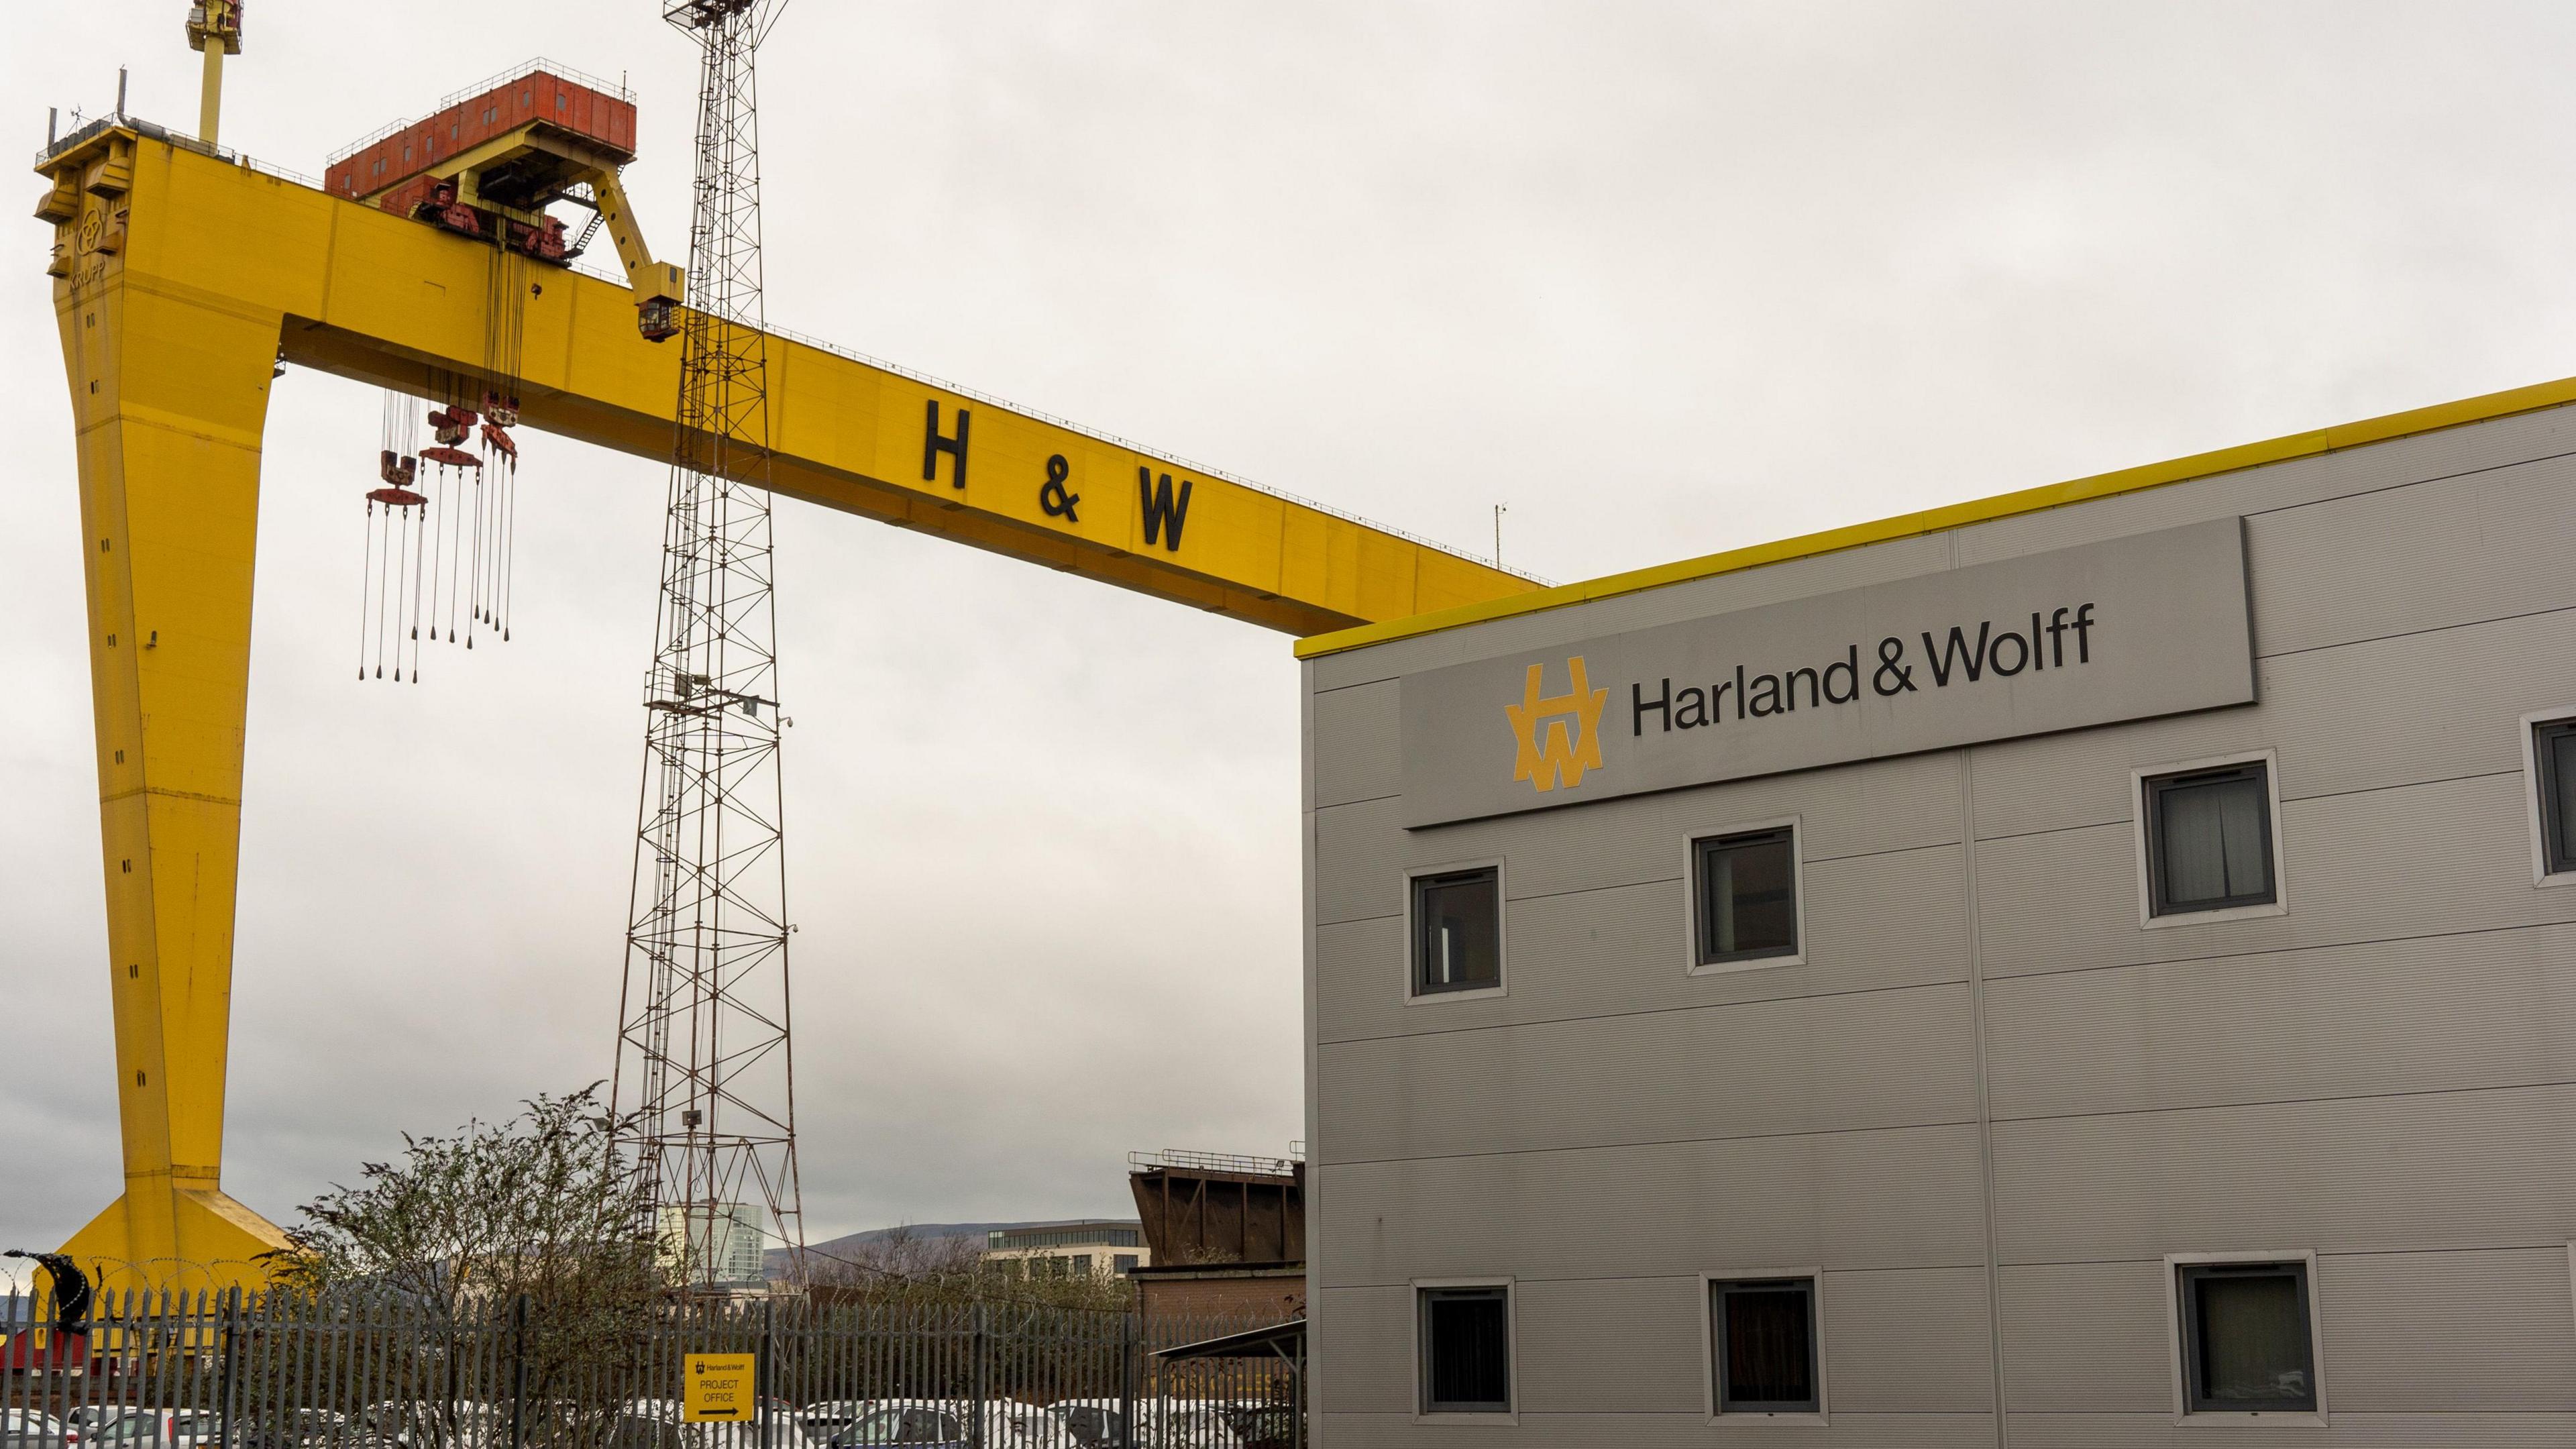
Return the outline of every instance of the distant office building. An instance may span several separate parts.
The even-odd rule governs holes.
[[[1247,1314],[1285,1318],[1303,1315],[1306,1295],[1304,1162],[1294,1159],[1272,1159],[1193,1151],[1132,1154],[1130,1184],[1155,1264],[1137,1274],[1141,1309],[1146,1315]]]
[[[766,1211],[758,1204],[734,1203],[718,1205],[712,1212],[702,1207],[665,1207],[659,1210],[660,1260],[666,1268],[677,1268],[686,1257],[689,1278],[699,1278],[699,1265],[712,1265],[711,1280],[719,1285],[738,1286],[764,1282],[764,1249],[766,1245]]]
[[[1307,1029],[1317,1443],[1343,1445],[2572,1445],[2576,1431],[2576,383],[2561,382],[1304,641]]]
[[[1073,1220],[1030,1224],[988,1232],[984,1260],[1030,1277],[1059,1276],[1126,1276],[1149,1263],[1152,1255],[1142,1242],[1141,1226],[1136,1220]]]

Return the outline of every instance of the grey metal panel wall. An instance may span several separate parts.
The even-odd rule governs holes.
[[[1415,1405],[1413,1289],[1402,1283],[1356,1287],[1311,1287],[1307,1298],[1317,1329],[1309,1350],[1315,1374],[1334,1384],[1329,1408],[1347,1414],[1411,1414]],[[1324,1322],[1333,1325],[1329,1333],[1320,1330]]]
[[[1313,762],[1313,804],[1319,808],[1396,796],[1401,790],[1398,739],[1400,692],[1399,681],[1387,680],[1309,695],[1315,717],[1309,740],[1321,743]]]
[[[2110,1413],[2170,1413],[2174,1403],[2173,1333],[2162,1282],[2162,1255],[2153,1260],[2065,1262],[2006,1266],[1999,1274],[2007,1407],[2016,1416],[2029,1412]]]
[[[1684,1277],[1523,1280],[1514,1285],[1518,1405],[1524,1417],[1581,1414],[1706,1416],[1708,1370],[1699,1328],[1706,1306],[1697,1272]],[[1825,1311],[1831,1323],[1826,1378],[1830,1416],[1906,1414],[1987,1415],[1991,1407],[1986,1292],[1981,1268],[1836,1272],[1825,1276]],[[1348,1328],[1331,1352],[1351,1391],[1336,1406],[1362,1412],[1409,1413],[1414,1390],[1410,1343],[1414,1312],[1411,1288],[1399,1286],[1323,1290]],[[1755,1425],[1728,1424],[1728,1438]]]
[[[1511,1029],[1467,1031],[1324,1045],[1322,1115],[1332,1129],[1321,1161],[1348,1162],[1974,1121],[1976,1114],[1975,1063],[1965,987],[1953,985],[1573,1019]]]
[[[2000,1122],[1994,1128],[2001,1252],[2006,1263],[2158,1258],[2170,1252],[2299,1247],[2345,1253],[2515,1247],[2576,1240],[2576,1085],[2556,1085]]]
[[[2523,766],[2518,720],[2532,711],[2576,704],[2576,608],[2272,657],[2259,665],[2262,705],[2005,743],[1978,749],[1977,830],[1985,838],[2131,819],[2130,770],[2249,750],[2278,749],[2284,799],[2346,793],[2471,775],[2519,772]]]
[[[1532,1445],[1586,1449],[1702,1449],[1713,1444],[1735,1449],[1980,1449],[1991,1449],[1996,1437],[1990,1417],[1983,1415],[1925,1415],[1837,1414],[1826,1428],[1803,1424],[1709,1424],[1702,1414],[1627,1413],[1522,1414],[1517,1424],[1417,1423],[1405,1414],[1356,1414],[1337,1416],[1322,1426],[1318,1441],[1332,1449],[1357,1449],[1434,1444],[1462,1449],[1526,1449]]]
[[[1993,1408],[1991,1351],[1992,1334],[1985,1272],[1981,1266],[1840,1273],[1827,1274],[1823,1285],[1828,1408],[1836,1415],[1849,1412],[1935,1412],[1988,1416]]]
[[[1430,1033],[1605,1014],[1700,1007],[1718,1003],[1905,987],[1965,978],[1964,852],[1947,846],[1811,862],[1804,870],[1810,931],[1805,965],[1689,975],[1687,899],[1680,877],[1634,886],[1508,900],[1505,905],[1505,995],[1408,1002],[1406,945],[1398,916],[1318,927],[1318,968],[1325,1000],[1319,1028],[1325,1041]],[[1677,867],[1682,847],[1677,835],[1670,843]],[[1516,873],[1506,860],[1507,886]]]
[[[1695,1276],[1719,1252],[1744,1265],[1811,1264],[1829,1268],[1965,1266],[1985,1260],[1981,1175],[1975,1127],[1954,1125],[1317,1167],[1332,1199],[1336,1230],[1320,1244],[1313,1278],[1326,1286],[1401,1283],[1416,1278],[1506,1271],[1533,1278]]]
[[[2409,1253],[2323,1254],[2315,1268],[2324,1382],[2334,1415],[2423,1411],[2576,1411],[2576,1303],[2571,1305],[2564,1247]],[[2018,1412],[2170,1414],[2174,1399],[2175,1364],[2161,1259],[2014,1266],[2003,1275],[2010,1406]]]
[[[2209,1429],[2173,1423],[2166,1252],[2317,1250],[2330,1425],[2225,1431],[2243,1444],[2576,1444],[2576,1318],[2565,1243],[2576,1236],[2576,891],[2532,887],[2518,716],[2576,699],[2576,410],[2558,409],[1358,651],[1313,662],[1316,1260],[1320,1379],[1329,1383],[1324,1447],[1428,1443],[1993,1443],[1991,1344],[2000,1334],[2015,1445],[2206,1445]],[[2254,706],[1410,832],[1381,795],[1399,776],[1390,680],[1417,669],[2232,513],[2247,515],[2263,698]],[[2276,917],[2140,929],[2130,769],[2253,749],[2279,752],[2287,913]],[[1826,1268],[1833,1425],[1762,1430],[1701,1418],[1699,1271],[1798,1263]],[[1803,826],[1809,965],[1698,978],[1684,972],[1686,833],[1793,814]],[[1525,1413],[1518,1429],[1415,1425],[1410,1412],[1411,1277],[1502,1272],[1519,1276]],[[1506,861],[1508,995],[1484,1001],[1403,1004],[1402,870],[1483,857]],[[1972,894],[1985,987],[2000,1316],[1988,1319],[1985,1196],[1967,995]],[[1961,835],[1974,777],[1973,892]]]
[[[2252,517],[2247,528],[2260,652],[2271,654],[2498,618],[2576,603],[2576,584],[2565,564],[2576,552],[2576,459],[2557,458],[2488,473],[2422,484]]]
[[[1994,982],[1988,992],[1991,1107],[1998,1118],[2041,1117],[2576,1081],[2576,926],[2554,925],[2021,977]],[[2244,1022],[2259,1038],[2224,1025]]]
[[[2576,452],[2576,410],[2559,408],[2248,469],[1969,526],[1954,533],[1961,564],[2015,556],[2231,514],[2250,514],[2335,500],[2428,481],[2473,477],[2519,464]]]
[[[1698,1321],[1699,1280],[1676,1278],[1524,1282],[1518,1286],[1519,1405],[1525,1413],[1705,1413],[1700,1337],[1694,1332],[1674,1331],[1645,1340],[1633,1330],[1639,1322],[1687,1328]]]
[[[2532,889],[2528,790],[2519,772],[2282,803],[2278,825],[2283,849],[2284,915],[2140,930],[2135,836],[2126,823],[1979,842],[1979,926],[1989,976],[1997,976],[2433,935],[2576,919],[2576,892]]]
[[[2394,1253],[2322,1257],[2317,1270],[2328,1375],[2336,1405],[2356,1412],[2541,1410],[2576,1412],[2576,1301],[2571,1301],[2565,1247],[2554,1244],[2544,1248],[2438,1253]]]
[[[2284,1424],[2276,1427],[2230,1426],[2215,1429],[2203,1423],[2174,1423],[2169,1413],[2133,1416],[2098,1413],[2013,1415],[2011,1443],[2059,1449],[2210,1449],[2214,1442],[2241,1449],[2560,1449],[2576,1440],[2576,1415],[2551,1413],[2405,1414],[2333,1413],[2328,1425]]]
[[[1397,821],[1399,801],[1389,798],[1316,810],[1310,818],[1318,852],[1314,883],[1318,925],[1397,915],[1403,910],[1403,874],[1410,848]]]
[[[1465,823],[1409,832],[1404,863],[1412,866],[1509,854],[1514,865],[1506,887],[1517,897],[1679,878],[1684,836],[1796,814],[1804,830],[1802,852],[1811,861],[1958,842],[1961,836],[1958,778],[1954,759],[1932,755],[1611,800],[1542,814]]]

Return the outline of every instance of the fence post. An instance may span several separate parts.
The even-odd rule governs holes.
[[[979,1295],[973,1305],[972,1362],[972,1418],[969,1430],[969,1442],[973,1449],[987,1449],[985,1427],[990,1351],[986,1302]]]
[[[761,1334],[755,1362],[755,1408],[759,1449],[770,1449],[771,1433],[772,1354],[773,1350],[774,1299],[764,1298],[761,1303]]]
[[[222,1449],[232,1449],[237,1384],[236,1380],[237,1346],[241,1288],[237,1283],[226,1290],[224,1301],[219,1376],[219,1443]]]
[[[1307,1380],[1308,1337],[1300,1334],[1295,1354],[1291,1361],[1292,1409],[1292,1449],[1305,1449],[1309,1442],[1309,1410]]]
[[[1138,1314],[1122,1311],[1119,1364],[1120,1418],[1120,1449],[1132,1449],[1135,1441],[1136,1395],[1142,1339]]]
[[[526,1373],[525,1346],[529,1297],[523,1292],[514,1296],[512,1322],[512,1373],[511,1442],[514,1449],[525,1449],[524,1416],[526,1400]]]

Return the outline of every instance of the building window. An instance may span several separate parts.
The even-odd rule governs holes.
[[[2277,900],[2269,762],[2258,760],[2143,778],[2143,797],[2150,914],[2168,916],[2275,904]]]
[[[1114,1256],[1114,1267],[1117,1275],[1123,1277],[1133,1274],[1139,1266],[1140,1254],[1119,1254]]]
[[[2177,1267],[2181,1341],[2187,1408],[2194,1413],[2315,1412],[2318,1402],[2307,1264],[2303,1261],[2182,1264]]]
[[[1421,1401],[1424,1413],[1509,1413],[1511,1409],[1508,1287],[1498,1286],[1419,1288]]]
[[[1071,1256],[1071,1276],[1087,1278],[1093,1276],[1093,1254],[1077,1254]]]
[[[1412,943],[1412,983],[1416,995],[1497,987],[1501,981],[1501,892],[1497,865],[1414,876],[1411,883]]]
[[[1715,1404],[1720,1414],[1816,1413],[1821,1411],[1815,1280],[1810,1277],[1710,1281],[1709,1287]]]
[[[1728,964],[1796,956],[1800,952],[1797,855],[1794,824],[1699,839],[1692,842],[1698,964]]]
[[[2576,872],[2576,717],[2534,721],[2531,731],[2530,745],[2540,838],[2540,868],[2544,877]]]

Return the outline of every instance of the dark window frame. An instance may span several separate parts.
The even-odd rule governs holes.
[[[1512,1285],[1507,1281],[1416,1284],[1417,1411],[1423,1415],[1467,1415],[1502,1418],[1516,1415],[1516,1355]],[[1434,1398],[1432,1307],[1435,1302],[1486,1299],[1499,1302],[1502,1310],[1503,1398],[1498,1401],[1442,1401]]]
[[[1501,863],[1485,863],[1428,869],[1409,873],[1406,886],[1407,966],[1408,999],[1435,998],[1452,994],[1499,991],[1505,984],[1504,896]],[[1471,883],[1481,878],[1490,882],[1493,894],[1494,975],[1491,980],[1429,981],[1431,916],[1425,908],[1427,893],[1437,888]]]
[[[1794,820],[1693,836],[1689,843],[1693,968],[1732,967],[1802,958],[1805,949],[1803,907],[1803,867],[1798,837],[1798,822]],[[1711,889],[1710,857],[1721,850],[1769,843],[1776,840],[1786,842],[1789,859],[1790,942],[1785,946],[1723,951],[1713,948],[1715,901]]]
[[[2272,760],[2264,756],[2219,764],[2141,775],[2139,804],[2145,854],[2148,918],[2163,919],[2279,905],[2281,892]],[[2255,784],[2260,811],[2260,857],[2265,877],[2262,891],[2179,903],[2169,898],[2162,798],[2174,790],[2249,779]]]
[[[2560,781],[2552,747],[2560,739],[2576,738],[2576,716],[2534,719],[2529,723],[2528,747],[2531,751],[2532,783],[2539,835],[2539,863],[2544,879],[2576,873],[2576,823],[2559,816]]]
[[[1712,1275],[1704,1280],[1708,1333],[1711,1404],[1715,1415],[1759,1417],[1808,1415],[1821,1416],[1824,1412],[1823,1365],[1821,1347],[1821,1286],[1816,1273],[1750,1275]],[[1773,1292],[1792,1287],[1804,1292],[1806,1315],[1807,1380],[1812,1395],[1806,1400],[1735,1400],[1729,1380],[1729,1328],[1725,1308],[1729,1293],[1756,1291]]]
[[[2309,1415],[2323,1412],[2316,1338],[2311,1261],[2301,1258],[2177,1262],[2173,1267],[2182,1378],[2181,1387],[2185,1414],[2278,1415]],[[2307,1389],[2304,1400],[2268,1403],[2262,1408],[2248,1408],[2238,1401],[2215,1399],[2206,1396],[2200,1337],[2199,1284],[2215,1280],[2242,1279],[2263,1276],[2287,1276],[2296,1287],[2296,1318],[2303,1343]]]

